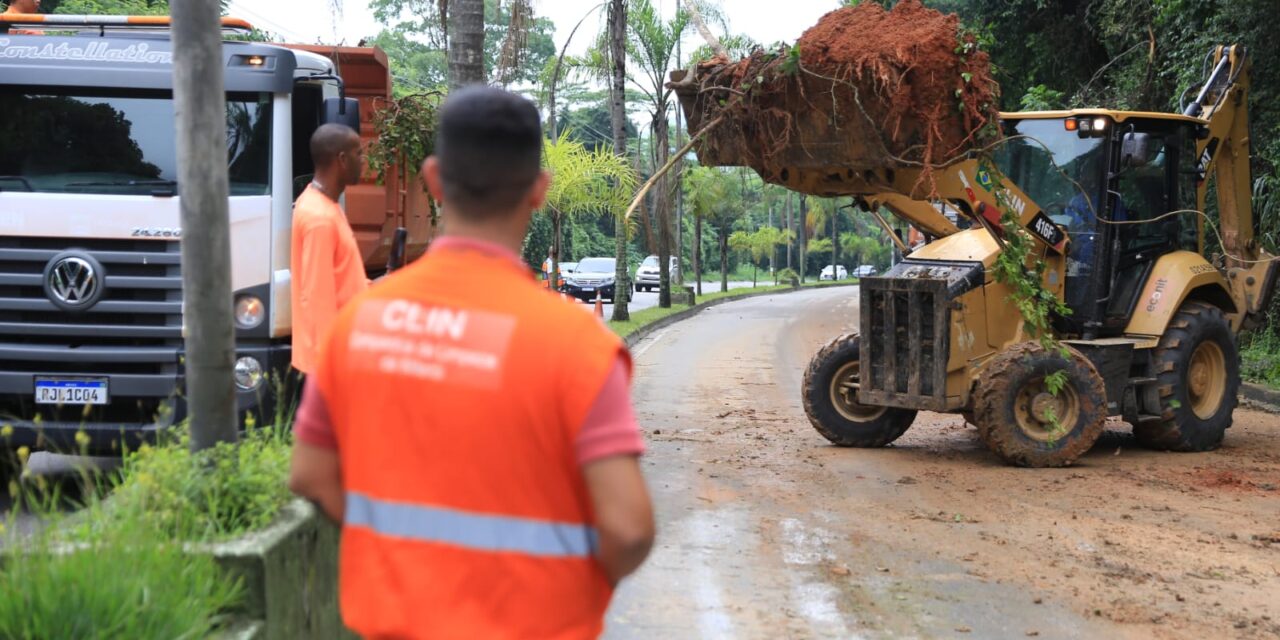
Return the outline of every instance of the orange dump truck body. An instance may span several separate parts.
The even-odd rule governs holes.
[[[403,181],[399,171],[389,171],[381,185],[376,176],[366,169],[359,184],[348,187],[345,197],[346,214],[353,228],[362,253],[367,271],[375,273],[385,269],[396,227],[404,226],[409,230],[406,261],[415,259],[423,253],[434,232],[427,198],[415,166],[409,173],[411,179]],[[343,80],[347,97],[359,100],[361,119],[360,136],[366,147],[377,137],[373,122],[375,113],[386,106],[392,95],[392,80],[386,54],[379,48],[286,44],[288,48],[310,52],[327,57],[335,63]]]

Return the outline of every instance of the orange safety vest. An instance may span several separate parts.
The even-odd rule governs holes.
[[[590,498],[575,455],[575,438],[624,345],[598,319],[539,287],[522,264],[474,249],[458,247],[433,251],[360,296],[341,313],[315,378],[325,399],[338,444],[346,501],[340,560],[342,613],[347,626],[367,637],[422,638],[591,638],[599,636],[612,591],[593,554],[597,544]]]

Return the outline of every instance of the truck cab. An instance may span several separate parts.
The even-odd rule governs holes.
[[[39,35],[0,34],[0,422],[14,428],[6,447],[29,446],[75,451],[78,432],[88,435],[88,450],[107,451],[135,444],[185,418],[183,341],[184,337],[181,242],[200,242],[184,234],[180,224],[174,99],[172,91],[173,47],[167,30],[118,30],[109,24]],[[359,123],[357,102],[343,99],[339,68],[326,55],[272,44],[227,41],[221,50],[225,76],[233,290],[236,333],[235,400],[242,416],[254,415],[257,424],[270,423],[290,381],[290,253],[292,202],[313,173],[308,144],[311,133],[337,111]]]

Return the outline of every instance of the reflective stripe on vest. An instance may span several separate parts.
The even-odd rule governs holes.
[[[355,492],[346,494],[345,526],[368,528],[377,534],[405,539],[454,545],[480,551],[521,553],[538,556],[591,558],[597,546],[597,534],[593,528],[582,524],[561,523],[514,517],[470,513],[458,510],[377,500]]]

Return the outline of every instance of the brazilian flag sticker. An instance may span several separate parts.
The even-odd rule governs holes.
[[[979,184],[984,190],[991,191],[993,186],[993,179],[988,169],[984,166],[979,168],[976,174],[976,179]]]

